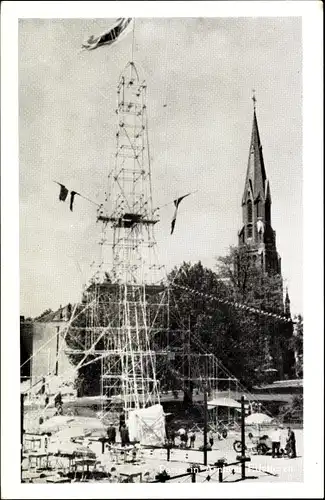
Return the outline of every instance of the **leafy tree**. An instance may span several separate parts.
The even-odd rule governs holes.
[[[293,335],[291,339],[291,347],[293,351],[295,360],[295,374],[297,378],[303,378],[303,319],[301,315],[297,315],[294,319],[295,323]]]
[[[34,318],[34,321],[39,321],[41,320],[46,316],[52,312],[53,312],[52,309],[49,308],[44,311],[38,316]]]
[[[279,313],[283,314],[282,279],[280,275],[273,273],[265,273],[261,268],[255,255],[251,253],[249,246],[243,245],[239,247],[230,247],[229,253],[224,257],[217,258],[217,276],[227,284],[228,293],[233,300],[253,306],[269,312]]]

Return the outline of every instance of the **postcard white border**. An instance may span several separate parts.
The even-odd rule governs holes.
[[[323,144],[322,114],[323,106],[322,51],[323,43],[322,3],[312,1],[216,2],[2,2],[1,18],[1,126],[2,139],[1,164],[1,222],[2,231],[1,254],[2,259],[1,370],[1,478],[2,494],[4,498],[159,498],[250,498],[254,497],[265,498],[275,497],[290,498],[321,498],[323,493],[323,336]],[[304,83],[303,100],[304,122],[303,158],[304,170],[304,230],[302,235],[304,246],[304,287],[305,375],[305,414],[304,483],[271,483],[201,484],[197,487],[190,484],[155,485],[83,484],[49,486],[20,484],[19,387],[19,226],[18,159],[18,18],[80,18],[119,17],[124,16],[141,17],[303,17],[303,79]]]

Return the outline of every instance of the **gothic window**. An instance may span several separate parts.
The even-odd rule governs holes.
[[[261,203],[259,199],[256,204],[256,214],[257,218],[261,216]]]
[[[270,204],[268,200],[265,205],[265,218],[266,222],[270,224],[270,215],[271,217],[270,210]]]
[[[253,214],[252,213],[252,201],[250,200],[248,200],[247,205],[247,219],[248,223],[252,223]]]
[[[247,227],[247,238],[252,238],[253,229],[252,224],[249,224]]]

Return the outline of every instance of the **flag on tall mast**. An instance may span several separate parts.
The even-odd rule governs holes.
[[[91,35],[87,41],[82,44],[82,47],[87,50],[92,50],[97,48],[103,45],[110,45],[116,41],[121,34],[127,27],[131,22],[133,18],[118,18],[114,26],[97,37]]]

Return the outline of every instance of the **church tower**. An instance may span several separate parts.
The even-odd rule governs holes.
[[[263,271],[269,274],[277,274],[281,275],[281,259],[277,252],[276,243],[276,234],[271,225],[271,196],[269,180],[267,178],[264,163],[263,154],[256,113],[256,100],[254,95],[253,98],[254,106],[252,132],[244,191],[242,199],[242,208],[243,226],[239,233],[239,246],[246,245],[248,246],[253,257],[261,267]]]

